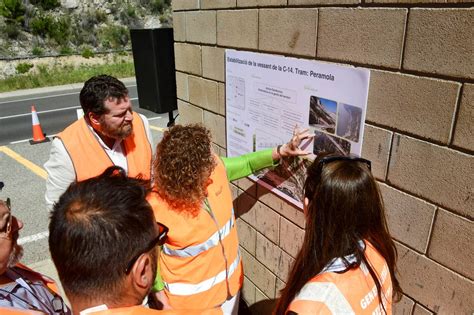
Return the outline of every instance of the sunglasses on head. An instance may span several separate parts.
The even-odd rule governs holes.
[[[352,156],[327,156],[318,161],[318,166],[321,171],[323,167],[323,166],[332,162],[337,161],[346,161],[361,162],[366,164],[369,170],[371,170],[371,161],[363,158]]]
[[[134,264],[142,254],[146,253],[153,249],[154,247],[163,245],[166,239],[167,234],[169,229],[164,225],[158,222],[156,222],[159,227],[159,234],[153,239],[152,239],[146,247],[132,258],[128,264],[124,272],[128,275],[130,272]]]

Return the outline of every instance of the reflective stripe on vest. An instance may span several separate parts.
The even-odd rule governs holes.
[[[185,257],[191,257],[196,256],[203,252],[208,250],[213,247],[219,245],[219,240],[223,239],[229,235],[235,223],[234,216],[234,209],[232,209],[232,215],[229,221],[218,231],[217,231],[203,243],[197,245],[191,246],[181,249],[172,249],[164,243],[162,249],[165,254],[170,256]]]
[[[304,285],[300,292],[295,297],[294,301],[300,300],[304,300],[324,303],[329,310],[334,314],[355,314],[351,306],[344,296],[339,290],[336,285],[332,283],[316,282],[311,282]]]
[[[182,296],[190,295],[200,293],[206,291],[210,289],[215,285],[226,280],[226,276],[227,274],[226,270],[223,270],[214,277],[203,281],[197,284],[179,283],[172,283],[170,284],[165,282],[165,288],[172,294]],[[229,267],[228,274],[229,279],[233,274],[239,265],[240,259],[240,253],[239,251],[237,257],[234,261]]]

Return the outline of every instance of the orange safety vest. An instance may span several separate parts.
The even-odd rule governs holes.
[[[217,165],[211,176],[212,182],[207,189],[208,195],[207,200],[211,210],[207,211],[204,206],[196,217],[175,211],[156,193],[151,194],[148,200],[153,208],[156,220],[166,225],[169,229],[167,240],[163,246],[159,256],[160,271],[165,285],[165,292],[172,308],[179,309],[189,308],[196,309],[219,307],[228,299],[236,295],[242,286],[243,276],[239,245],[231,194],[225,168],[221,160],[216,156]]]
[[[81,118],[69,126],[56,137],[61,139],[71,159],[74,166],[77,181],[85,180],[99,175],[107,168],[114,165],[112,161],[109,157],[92,132],[84,118]],[[124,148],[124,153],[126,156],[128,168],[128,177],[134,177],[140,176],[144,179],[150,179],[151,171],[152,149],[146,133],[145,126],[141,118],[137,113],[133,113],[133,131],[131,135],[123,140]]]
[[[223,314],[220,309],[202,310],[197,311],[195,310],[160,310],[150,309],[140,305],[138,306],[127,307],[121,308],[116,308],[90,313],[96,315],[153,315],[157,314],[166,315],[219,315]]]
[[[42,312],[30,310],[26,310],[13,308],[7,307],[0,307],[0,314],[5,315],[44,315],[44,313]]]
[[[316,276],[306,283],[290,304],[287,310],[300,314],[385,314],[379,300],[375,283],[364,263],[361,263],[360,267],[341,273],[331,271],[321,273]],[[392,284],[389,269],[384,259],[368,241],[365,241],[365,254],[367,259],[377,275],[382,285],[382,298],[387,314],[392,314]]]

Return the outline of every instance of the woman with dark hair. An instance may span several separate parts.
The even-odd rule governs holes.
[[[402,292],[395,274],[396,256],[396,249],[388,231],[382,199],[376,182],[371,173],[371,162],[361,158],[345,156],[326,155],[318,157],[308,169],[305,190],[304,208],[306,219],[306,231],[304,241],[277,306],[276,314],[391,314],[392,297],[399,298]]]
[[[295,130],[291,141],[277,147],[230,158],[219,157],[212,152],[210,131],[200,125],[176,126],[165,132],[161,141],[157,147],[155,160],[153,165],[154,191],[149,198],[157,219],[169,228],[168,236],[159,256],[159,265],[164,287],[157,281],[155,289],[162,292],[157,294],[158,299],[174,309],[198,309],[221,308],[224,314],[237,314],[239,295],[243,279],[242,267],[231,192],[229,186],[229,182],[249,175],[255,171],[272,166],[283,157],[309,154],[298,148],[302,140],[312,137],[305,131],[299,132]]]

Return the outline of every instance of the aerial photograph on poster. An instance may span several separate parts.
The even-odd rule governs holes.
[[[340,103],[339,106],[337,116],[337,130],[336,134],[339,136],[354,142],[359,142],[360,129],[362,118],[362,109],[351,105],[345,104]]]
[[[316,156],[322,153],[336,153],[342,155],[348,155],[351,151],[351,143],[348,141],[338,137],[330,135],[320,131],[315,130],[314,132],[315,136],[313,142],[313,154]]]
[[[337,109],[337,102],[315,96],[310,96],[310,102],[309,121],[309,125],[321,130],[323,130],[334,134],[335,132]]]

